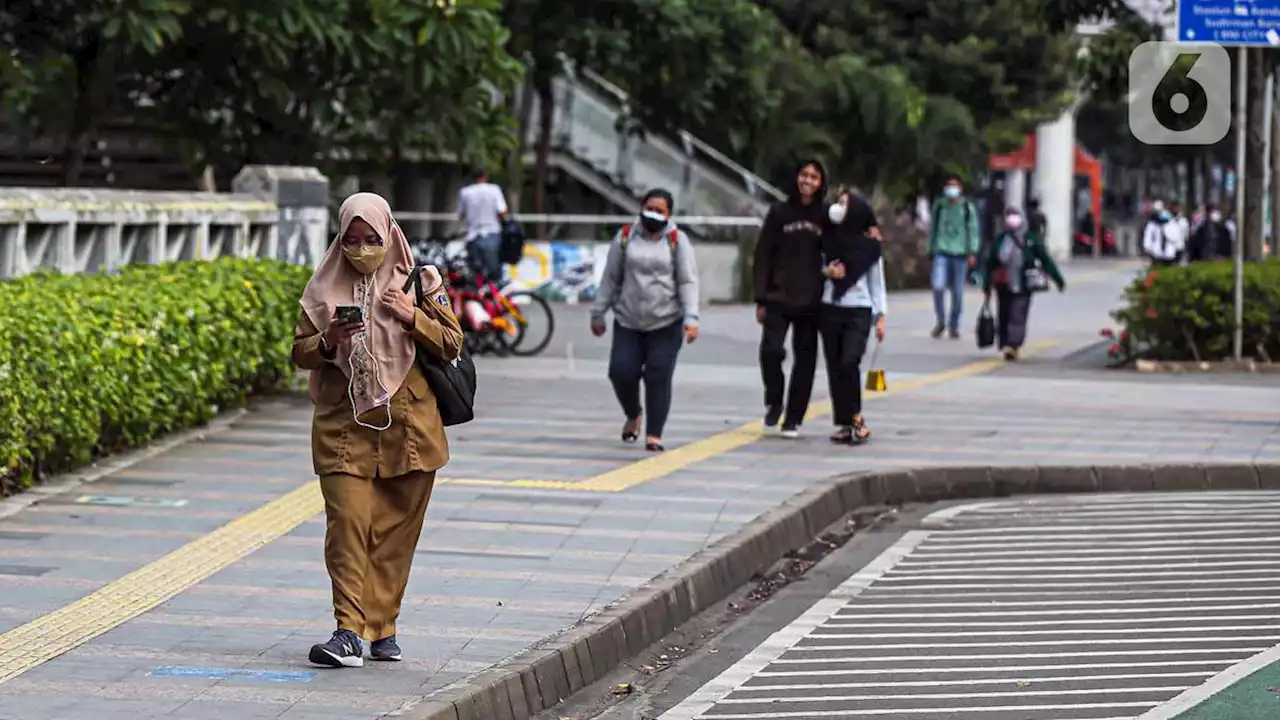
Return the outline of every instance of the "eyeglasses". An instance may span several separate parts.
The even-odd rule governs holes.
[[[366,237],[350,236],[344,236],[341,240],[342,245],[348,247],[352,247],[364,245],[371,246],[384,246],[383,240],[378,235],[371,235]]]

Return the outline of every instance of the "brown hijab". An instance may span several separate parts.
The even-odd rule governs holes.
[[[338,234],[314,272],[301,298],[302,309],[317,329],[323,332],[329,325],[339,305],[360,305],[366,317],[366,329],[338,348],[335,363],[348,378],[353,378],[354,412],[358,416],[387,403],[404,382],[415,360],[416,350],[413,339],[395,315],[385,307],[381,298],[388,288],[402,289],[414,264],[412,252],[385,199],[374,193],[356,193],[345,200],[340,208]],[[360,218],[371,226],[383,241],[386,252],[382,264],[368,276],[360,275],[345,257],[341,240],[354,218]],[[310,387],[314,399],[318,375],[312,372]],[[435,277],[424,277],[424,284],[440,283],[438,274],[431,273]]]

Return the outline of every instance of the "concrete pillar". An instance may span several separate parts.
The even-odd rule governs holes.
[[[1075,117],[1069,109],[1056,120],[1039,126],[1037,132],[1035,184],[1041,210],[1045,216],[1048,227],[1046,242],[1049,251],[1056,260],[1064,260],[1070,256],[1074,175]]]
[[[322,259],[332,238],[329,234],[329,179],[315,168],[305,167],[249,165],[242,169],[232,181],[233,192],[253,194],[275,202],[279,214],[275,229],[279,242],[272,257],[300,264],[315,265]]]
[[[1025,210],[1027,197],[1026,187],[1027,183],[1027,172],[1023,170],[1008,170],[1005,175],[1004,203],[1006,207],[1011,206],[1021,208]]]

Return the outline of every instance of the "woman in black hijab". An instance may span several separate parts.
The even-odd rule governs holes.
[[[833,408],[833,419],[837,430],[830,438],[832,442],[853,445],[863,444],[870,438],[861,410],[861,362],[873,325],[879,342],[884,340],[887,302],[878,222],[870,205],[855,192],[842,190],[838,199],[829,209],[830,230],[823,237],[824,274],[827,278],[823,291],[819,322]]]

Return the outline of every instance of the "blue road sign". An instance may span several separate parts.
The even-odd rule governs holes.
[[[1255,46],[1280,47],[1280,0],[1178,0],[1178,40],[1184,42],[1214,43],[1225,46]]]

